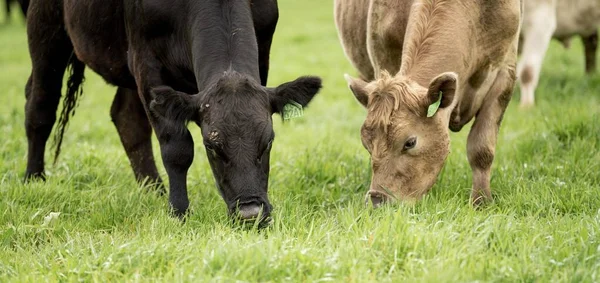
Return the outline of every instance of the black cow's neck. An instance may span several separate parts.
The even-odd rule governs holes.
[[[260,82],[258,62],[258,50],[249,1],[229,0],[196,1],[198,7],[194,9],[196,17],[191,19],[192,23],[190,31],[194,64],[194,70],[199,91],[206,88],[210,83],[222,76],[225,71],[236,71]]]

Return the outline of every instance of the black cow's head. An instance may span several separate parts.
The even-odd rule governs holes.
[[[321,87],[321,80],[317,77],[302,77],[274,88],[265,88],[252,79],[235,72],[226,72],[220,79],[199,94],[191,95],[176,91],[169,87],[158,87],[153,90],[154,99],[151,104],[151,110],[155,116],[167,120],[174,130],[182,129],[188,121],[194,121],[200,126],[207,155],[220,193],[227,205],[231,215],[247,220],[256,219],[260,214],[263,220],[269,216],[271,209],[267,194],[270,153],[274,138],[271,114],[282,113],[284,106],[292,101],[304,106],[308,104]]]

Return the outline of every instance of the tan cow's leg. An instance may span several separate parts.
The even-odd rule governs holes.
[[[490,180],[491,168],[494,158],[498,132],[503,116],[505,110],[512,96],[515,79],[514,71],[503,70],[500,71],[489,92],[484,103],[477,115],[468,137],[467,146],[468,159],[473,172],[473,183],[471,199],[474,205],[480,205],[487,200],[491,200]]]

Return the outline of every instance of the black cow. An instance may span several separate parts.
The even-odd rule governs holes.
[[[269,217],[271,207],[267,195],[270,152],[274,136],[271,114],[282,113],[283,106],[293,101],[306,106],[322,86],[319,77],[302,77],[274,88],[266,88],[271,41],[278,19],[277,0],[205,0],[201,1],[187,0],[32,0],[29,10],[28,38],[33,70],[26,87],[26,131],[29,146],[26,179],[43,177],[45,147],[55,120],[61,93],[61,83],[64,72],[70,66],[70,75],[55,138],[58,156],[63,133],[81,92],[79,88],[86,65],[118,88],[111,110],[111,116],[130,161],[137,180],[162,184],[152,155],[151,140],[152,128],[156,133],[170,185],[169,201],[176,215],[183,216],[189,205],[186,183],[187,172],[194,157],[194,143],[185,123],[192,121],[200,126],[209,161],[219,190],[227,205],[231,215],[246,220]]]
[[[26,16],[29,3],[29,0],[17,0],[17,1],[19,4],[21,9],[24,16]],[[7,20],[10,19],[11,7],[12,3],[16,1],[14,0],[5,0],[6,16]]]

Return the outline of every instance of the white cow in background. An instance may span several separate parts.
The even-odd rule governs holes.
[[[598,40],[597,30],[600,25],[600,0],[525,0],[524,19],[521,34],[523,38],[522,45],[522,55],[517,68],[517,73],[521,82],[521,106],[532,106],[534,102],[534,94],[539,78],[542,62],[550,41],[553,38],[558,39],[568,46],[568,41],[574,34],[582,37],[585,49],[586,73],[593,73],[596,68],[596,52]]]

